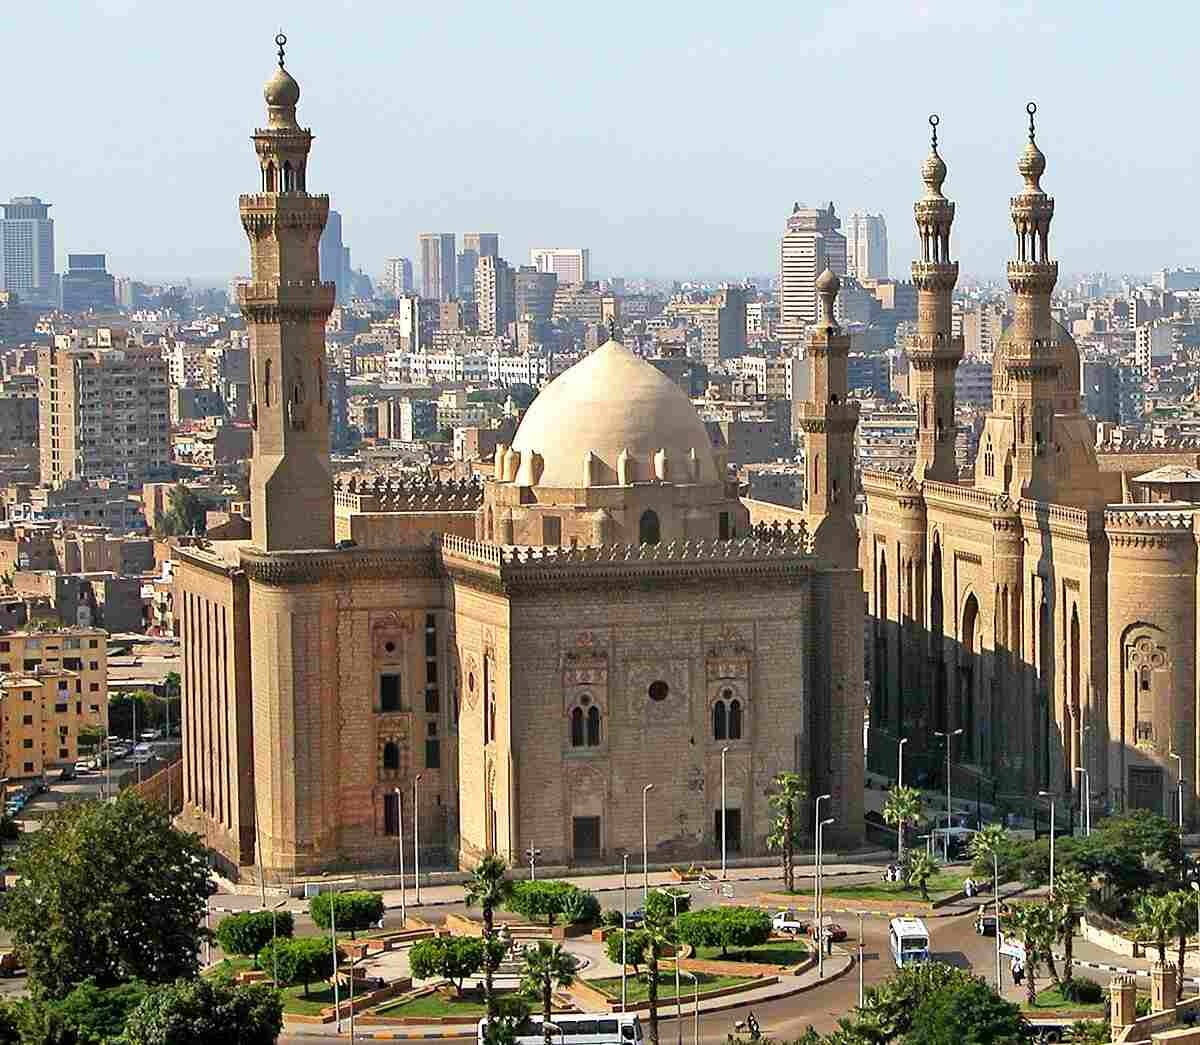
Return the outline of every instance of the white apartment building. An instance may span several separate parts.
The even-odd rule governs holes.
[[[538,272],[556,273],[559,283],[585,283],[590,281],[590,251],[585,248],[532,248],[530,252],[530,263]]]
[[[882,215],[856,211],[850,215],[845,224],[848,274],[860,279],[888,279],[888,246],[886,222]]]
[[[804,340],[808,325],[815,323],[818,317],[818,297],[815,287],[817,277],[827,267],[840,277],[847,277],[847,241],[839,230],[841,223],[831,202],[827,208],[801,208],[797,203],[787,221],[780,249],[780,325],[777,333],[782,340],[799,341]]]

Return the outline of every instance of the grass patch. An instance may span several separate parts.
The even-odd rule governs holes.
[[[231,979],[239,973],[254,970],[254,959],[250,957],[227,957],[204,971],[203,976],[207,978],[220,979]]]
[[[700,972],[694,974],[699,980],[700,993],[745,984],[759,978],[750,976],[718,975]],[[646,974],[628,977],[626,983],[627,999],[631,1002],[645,1001],[648,996],[648,982]],[[619,976],[582,981],[589,986],[599,990],[614,999],[621,999],[621,980]],[[669,999],[673,1001],[675,997],[675,981],[674,972],[667,973],[660,970],[658,981],[658,997],[660,1002]],[[693,997],[694,987],[690,978],[681,977],[680,992],[683,1000]]]
[[[739,962],[761,963],[783,966],[791,966],[799,963],[807,958],[809,951],[803,941],[771,940],[764,944],[745,949],[731,950],[723,956],[719,947],[702,947],[696,949],[695,957],[700,959]]]
[[[334,1005],[334,992],[332,986],[323,982],[319,984],[311,984],[309,988],[309,996],[305,997],[303,984],[281,988],[284,1013],[319,1015],[321,1010]],[[348,1000],[348,993],[339,992],[339,1000]]]
[[[1075,1002],[1066,999],[1056,987],[1050,986],[1037,993],[1034,1003],[1031,1007],[1025,1002],[1021,1003],[1023,1010],[1033,1013],[1041,1011],[1064,1011],[1103,1014],[1104,1010],[1104,1001],[1090,1004]]]
[[[390,1015],[405,1018],[436,1018],[460,1016],[482,1017],[486,1011],[486,1007],[482,999],[468,994],[462,998],[445,996],[437,991],[410,999],[403,999],[386,1005],[374,1011],[379,1015]]]
[[[823,888],[824,896],[851,899],[894,901],[898,900],[922,902],[923,898],[919,888],[908,888],[902,883],[880,882],[857,885],[840,885]],[[941,872],[932,876],[927,884],[931,902],[962,891],[965,874]]]

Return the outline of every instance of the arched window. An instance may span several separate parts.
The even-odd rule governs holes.
[[[271,193],[276,192],[276,170],[273,162],[268,162],[264,172],[264,188],[266,192]]]
[[[293,176],[293,172],[290,161],[285,161],[282,168],[283,176],[283,191],[288,192],[294,190]]]
[[[734,699],[729,706],[728,727],[729,725],[728,736],[730,740],[738,740],[742,739],[742,706],[740,700]]]
[[[649,509],[643,512],[639,522],[639,544],[657,545],[660,541],[660,525],[658,516],[654,511]]]
[[[265,407],[270,407],[271,403],[272,381],[272,364],[270,359],[267,359],[264,364],[263,391],[263,403]]]
[[[986,440],[984,456],[984,472],[986,477],[994,477],[995,473],[994,456],[992,441],[990,435]]]
[[[727,716],[727,708],[724,700],[718,700],[713,707],[713,736],[715,740],[723,740],[728,739]]]
[[[587,733],[586,740],[587,746],[592,747],[599,746],[601,739],[601,716],[598,708],[594,705],[587,711]]]
[[[583,711],[580,707],[576,707],[572,710],[570,719],[571,741],[572,747],[583,747],[585,742],[584,725],[584,715]]]
[[[389,741],[384,745],[383,754],[383,767],[385,771],[399,771],[400,767],[400,753],[398,745],[394,742]]]

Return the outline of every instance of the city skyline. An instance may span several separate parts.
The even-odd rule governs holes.
[[[773,272],[778,226],[794,202],[882,213],[894,231],[888,258],[893,272],[905,271],[916,247],[909,216],[929,111],[938,111],[960,211],[956,250],[966,277],[999,278],[1010,246],[1001,202],[1019,186],[1010,158],[1023,136],[1023,104],[1038,100],[1044,145],[1057,158],[1048,190],[1073,201],[1061,217],[1062,271],[1145,272],[1194,260],[1194,237],[1176,233],[1173,218],[1191,188],[1197,148],[1165,123],[1193,11],[1178,4],[1170,36],[1122,11],[1070,23],[1072,47],[1031,71],[1008,61],[1014,51],[1055,49],[1069,9],[1013,4],[968,14],[949,4],[844,10],[829,6],[728,25],[714,39],[703,16],[682,23],[667,10],[637,10],[638,35],[613,48],[567,23],[552,28],[527,16],[470,5],[458,74],[441,91],[419,94],[449,20],[415,13],[387,21],[375,5],[348,2],[337,19],[317,4],[298,4],[288,10],[289,59],[305,86],[305,117],[324,132],[318,182],[344,217],[356,264],[377,276],[387,257],[408,253],[421,230],[495,228],[505,238],[505,256],[518,261],[540,242],[587,243],[599,274],[675,277]],[[55,204],[59,272],[68,252],[105,252],[116,274],[220,281],[242,271],[240,232],[212,202],[238,185],[237,155],[250,147],[239,102],[258,87],[249,71],[269,60],[276,21],[238,16],[239,33],[229,35],[220,16],[187,26],[188,48],[173,47],[184,26],[172,11],[132,0],[67,4],[49,13],[14,12],[13,37],[54,39],[58,58],[69,67],[102,50],[122,54],[97,90],[81,93],[69,77],[49,77],[39,103],[13,112],[8,133],[15,144],[0,196],[36,195]],[[490,62],[465,60],[493,49],[505,55],[502,88],[532,104],[482,110],[478,99],[495,95]],[[1136,54],[1155,53],[1138,67],[1136,95],[1107,71]],[[13,77],[35,76],[40,51],[25,47],[11,55]],[[837,94],[839,119],[822,121],[814,83]],[[1123,130],[1133,126],[1155,144],[1153,166]],[[63,153],[59,112],[75,116],[70,154]],[[921,55],[937,55],[937,77],[913,76]],[[611,4],[613,42],[631,5]],[[782,133],[790,118],[779,97],[788,97],[803,134]],[[390,54],[405,53],[410,75],[397,81]],[[169,205],[176,217],[169,238],[154,215]],[[1137,193],[1138,208],[1112,208],[1115,196]],[[552,90],[545,85],[568,74],[577,90]],[[210,65],[216,54],[233,75],[214,78]],[[361,142],[370,138],[375,162],[361,163]],[[895,95],[900,101],[882,113],[876,99]],[[848,59],[873,76],[849,75]],[[176,208],[181,191],[193,205]]]

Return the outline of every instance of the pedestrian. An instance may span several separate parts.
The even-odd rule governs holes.
[[[1020,986],[1023,981],[1025,970],[1022,962],[1018,959],[1014,958],[1012,971],[1013,981],[1015,986]]]

